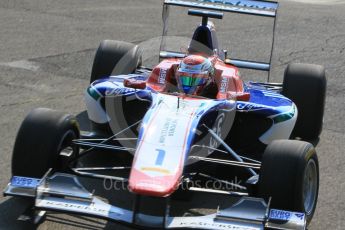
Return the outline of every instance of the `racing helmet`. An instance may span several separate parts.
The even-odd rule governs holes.
[[[189,55],[183,59],[178,67],[176,74],[176,78],[179,90],[183,93],[187,94],[196,95],[200,94],[200,93],[209,81],[210,80],[210,76],[214,73],[214,69],[210,60],[200,55]]]

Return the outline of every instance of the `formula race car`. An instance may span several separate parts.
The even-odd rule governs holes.
[[[34,201],[29,217],[37,225],[46,211],[51,211],[91,216],[145,228],[244,229],[305,229],[312,218],[316,207],[319,183],[319,172],[318,159],[313,145],[307,141],[317,140],[322,129],[326,84],[325,71],[322,66],[306,64],[289,64],[286,69],[283,83],[261,82],[242,82],[238,68],[270,71],[271,63],[231,59],[218,45],[215,29],[209,18],[222,19],[224,12],[237,13],[276,18],[278,2],[246,0],[164,0],[163,7],[164,26],[160,52],[160,63],[153,68],[144,68],[139,47],[130,43],[108,40],[101,42],[94,59],[89,87],[84,93],[91,130],[80,131],[78,121],[74,116],[43,108],[35,109],[27,115],[19,130],[13,151],[12,166],[12,179],[3,193],[8,196],[25,197]],[[203,22],[196,28],[186,53],[165,50],[166,24],[169,10],[174,5],[186,10],[189,15],[201,17]],[[84,185],[83,177],[119,182],[125,184],[133,201],[133,208],[127,208],[107,202]],[[202,215],[177,215],[172,210],[176,203],[187,203],[194,199],[199,204],[205,203],[208,199],[198,200],[198,193],[221,196],[217,201],[218,210]],[[159,202],[163,202],[163,207],[154,208]],[[234,200],[228,206],[224,205],[230,200]]]

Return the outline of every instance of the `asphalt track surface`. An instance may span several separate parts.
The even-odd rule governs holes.
[[[32,109],[38,107],[47,107],[79,115],[84,111],[83,93],[88,84],[94,53],[100,41],[106,39],[122,40],[137,43],[142,43],[146,46],[147,56],[143,61],[153,62],[154,48],[150,45],[156,40],[149,40],[161,35],[161,2],[157,0],[100,0],[96,1],[86,0],[0,0],[0,175],[0,188],[4,188],[10,177],[11,154],[17,130],[26,114]],[[276,43],[273,61],[272,80],[281,81],[284,69],[289,62],[299,62],[320,64],[326,66],[328,82],[324,124],[324,128],[317,147],[320,164],[320,188],[317,209],[309,229],[342,229],[345,224],[345,158],[343,148],[345,140],[345,78],[345,1],[297,0],[293,1],[281,1],[281,5],[277,27]],[[231,55],[252,59],[261,59],[268,54],[264,45],[269,44],[269,30],[266,25],[256,20],[244,18],[237,19],[230,16],[219,23],[220,38],[226,45]],[[101,220],[58,214],[49,214],[46,221],[37,229],[129,229],[120,225],[111,224]],[[25,202],[19,199],[9,198],[0,198],[0,229],[29,229],[27,224],[15,220],[25,207]],[[180,16],[171,21],[172,28],[177,30],[179,36],[188,36],[199,19],[190,19],[184,16],[185,12],[178,12]]]

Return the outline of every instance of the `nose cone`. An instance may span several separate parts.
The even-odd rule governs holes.
[[[178,187],[182,174],[182,170],[178,173],[174,175],[158,176],[153,177],[146,174],[136,169],[132,169],[129,180],[129,190],[134,193],[144,195],[160,197],[165,197],[171,195]],[[154,167],[148,170],[156,170]]]

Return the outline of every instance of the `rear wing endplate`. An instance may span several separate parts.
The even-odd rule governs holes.
[[[170,5],[189,7],[203,9],[213,10],[238,13],[254,15],[270,17],[276,17],[278,6],[277,2],[264,1],[248,0],[165,0],[163,4]]]

